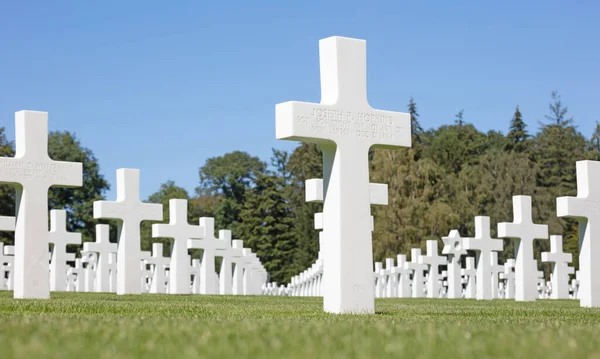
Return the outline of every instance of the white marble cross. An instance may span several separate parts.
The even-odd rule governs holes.
[[[426,245],[427,255],[423,255],[419,256],[418,260],[420,264],[424,264],[429,265],[428,275],[427,282],[427,298],[438,298],[440,293],[440,284],[439,267],[447,264],[446,257],[438,255],[438,244],[437,240],[427,240]]]
[[[199,248],[203,249],[200,276],[200,294],[218,294],[216,286],[217,280],[215,270],[215,253],[217,249],[224,249],[226,246],[226,242],[215,238],[214,231],[214,218],[210,217],[202,217],[200,220],[200,225],[203,229],[203,234],[202,239],[188,239],[187,246],[189,248]]]
[[[398,274],[394,272],[395,265],[394,258],[386,258],[384,272],[387,277],[386,284],[385,293],[385,297],[392,298],[397,296],[398,278]]]
[[[231,256],[231,260],[234,265],[234,268],[232,282],[232,294],[237,295],[243,295],[243,258],[243,240],[233,240],[232,243]]]
[[[109,258],[111,253],[117,253],[117,243],[111,243],[109,237],[110,227],[106,224],[96,224],[96,242],[87,242],[83,243],[83,251],[88,252],[96,252],[98,255],[98,261],[96,271],[96,281],[95,290],[98,292],[110,292],[110,271]]]
[[[82,185],[82,163],[77,163],[54,161],[48,155],[48,116],[46,112],[26,111],[20,111],[15,114],[16,142],[16,152],[14,158],[0,157],[0,183],[16,184],[17,211],[15,232],[14,291],[14,298],[50,298],[50,293],[48,274],[48,189],[53,186],[77,187]]]
[[[67,262],[75,260],[75,253],[67,253],[67,244],[81,244],[81,233],[75,233],[67,232],[67,214],[66,210],[50,210],[50,230],[48,242],[53,244],[50,266],[50,291],[66,291],[67,278],[66,277],[68,266]]]
[[[457,230],[452,230],[447,237],[442,238],[444,245],[442,253],[448,256],[448,298],[453,299],[458,299],[462,298],[462,281],[460,261],[461,257],[467,254],[466,248],[464,250],[463,240]]]
[[[552,286],[551,299],[569,299],[569,276],[568,263],[572,263],[572,253],[563,253],[563,240],[562,236],[554,235],[550,237],[550,252],[542,252],[541,255],[542,262],[552,262],[552,273],[551,284]]]
[[[504,272],[504,266],[499,264],[498,263],[498,252],[490,252],[491,261],[491,265],[490,270],[492,275],[491,280],[492,299],[500,299],[499,284],[499,274]]]
[[[366,41],[340,37],[331,37],[320,41],[321,91],[321,103],[287,102],[276,105],[276,139],[313,142],[319,144],[323,152],[324,172],[324,222],[327,244],[323,282],[325,311],[333,313],[374,313],[374,295],[372,273],[372,253],[368,155],[370,148],[380,146],[390,148],[411,146],[410,114],[374,110],[368,103],[366,93]]]
[[[557,199],[557,212],[559,217],[569,217],[576,218],[579,223],[579,245],[580,249],[579,260],[579,266],[580,280],[578,292],[581,307],[600,307],[600,187],[598,181],[600,174],[600,162],[594,161],[580,161],[576,163],[577,175],[577,183],[578,193],[577,197],[561,197]]]
[[[8,231],[10,232],[14,232],[16,223],[15,221],[15,217],[9,216],[0,216],[0,232]]]
[[[465,257],[465,268],[460,271],[464,277],[466,285],[465,292],[465,298],[470,299],[475,299],[477,295],[476,280],[477,271],[475,268],[475,258],[471,257]]]
[[[153,274],[152,270],[148,268],[147,262],[151,257],[151,251],[140,251],[140,264],[139,262],[141,276],[140,277],[140,287],[141,293],[148,293],[150,288],[149,284],[152,278]]]
[[[78,292],[84,292],[86,287],[86,279],[85,274],[86,270],[83,266],[82,258],[76,258],[75,261],[75,267],[71,269],[71,273],[75,275],[75,291]]]
[[[534,239],[548,239],[548,226],[534,224],[532,218],[532,202],[530,196],[513,196],[513,205],[514,219],[513,223],[498,223],[498,235],[502,238],[510,238],[515,239],[516,243],[515,250],[515,297],[516,301],[534,301],[537,297],[536,282],[537,284],[536,274],[537,268],[535,264],[533,249],[533,243]]]
[[[117,278],[117,294],[141,294],[140,282],[141,272],[140,264],[141,260],[140,253],[140,223],[145,220],[162,220],[162,204],[149,204],[141,202],[139,198],[140,170],[136,169],[117,169],[117,201],[96,201],[93,206],[95,219],[118,219]]]
[[[81,262],[86,264],[84,284],[85,284],[85,292],[91,292],[95,291],[95,278],[97,267],[98,256],[96,252],[90,252],[82,251],[81,254],[82,255]]]
[[[480,216],[475,217],[475,238],[464,238],[464,246],[466,250],[472,250],[476,251],[476,259],[477,278],[476,282],[477,288],[477,300],[488,300],[492,299],[492,292],[491,287],[492,283],[491,258],[490,252],[495,251],[501,251],[503,248],[503,241],[498,239],[492,239],[490,233],[490,217]]]
[[[190,265],[188,257],[188,240],[202,238],[204,234],[204,230],[201,226],[188,224],[188,201],[184,199],[171,199],[169,202],[169,224],[152,224],[152,233],[153,237],[166,237],[171,238],[171,254],[169,270],[170,294],[188,294],[190,291],[190,284],[191,274],[189,273]]]
[[[424,289],[424,272],[429,267],[425,264],[419,263],[418,260],[421,255],[421,248],[411,248],[411,262],[405,262],[405,269],[409,269],[413,271],[412,288],[412,298],[421,298],[425,296]]]
[[[515,275],[514,271],[515,265],[515,259],[508,259],[504,265],[504,272],[500,274],[501,279],[505,279],[505,299],[515,299]]]
[[[374,270],[373,275],[375,282],[375,298],[379,298],[383,297],[386,283],[385,282],[385,276],[386,278],[383,268],[383,263],[381,262],[375,262],[374,265]]]
[[[411,281],[410,276],[412,272],[406,265],[406,255],[400,253],[397,257],[397,266],[393,269],[393,273],[398,274],[398,282],[397,297],[402,298],[408,298],[412,296],[411,289]]]
[[[144,261],[151,266],[152,274],[152,279],[150,287],[149,292],[154,294],[159,293],[165,293],[166,287],[166,278],[165,274],[166,272],[166,268],[171,264],[171,259],[163,256],[163,243],[152,243],[152,256]],[[189,292],[189,277],[188,279],[187,288],[188,288],[187,295]]]
[[[216,248],[216,256],[221,257],[222,260],[219,275],[219,294],[224,295],[228,295],[232,294],[232,235],[230,230],[219,230],[219,240],[224,241],[224,245]]]

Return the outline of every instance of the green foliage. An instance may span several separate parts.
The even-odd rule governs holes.
[[[13,185],[0,184],[0,215],[5,216],[15,216],[15,191]],[[13,157],[15,153],[13,143],[7,140],[4,127],[0,127],[0,156],[5,157]],[[14,233],[8,232],[0,232],[0,242],[14,244]]]
[[[240,213],[244,206],[245,196],[246,190],[252,186],[257,175],[264,172],[266,168],[266,164],[257,157],[254,157],[245,152],[235,151],[221,156],[207,159],[204,165],[199,169],[200,183],[196,191],[199,196],[209,196],[216,197],[216,202],[211,209],[215,216],[215,225],[219,228],[227,228],[232,230],[234,237],[238,236],[237,225],[241,222]]]
[[[408,105],[407,105],[411,119],[411,129],[413,144],[419,144],[423,142],[421,137],[424,131],[419,121],[419,115],[417,111],[417,106],[412,96]]]
[[[109,184],[101,173],[98,160],[90,149],[83,146],[73,133],[66,132],[50,132],[48,140],[48,151],[50,158],[58,161],[79,162],[83,164],[83,187],[74,188],[54,187],[49,189],[49,209],[66,209],[68,213],[68,222],[67,226],[69,231],[82,233],[83,241],[93,240],[96,222],[93,217],[93,201],[104,199],[104,194],[109,188]]]
[[[294,222],[289,210],[285,196],[286,183],[284,177],[273,174],[257,173],[255,179],[255,186],[246,192],[246,200],[240,216],[244,219],[237,229],[243,238],[245,247],[251,248],[261,260],[269,274],[271,280],[280,283],[287,283],[292,276],[305,268],[294,266],[294,256],[296,249],[294,231],[293,232]]]
[[[530,136],[527,130],[527,126],[523,119],[520,111],[518,105],[512,119],[510,123],[510,127],[509,132],[507,136],[508,142],[505,147],[505,150],[518,152],[520,153],[526,151],[528,147],[528,140]]]

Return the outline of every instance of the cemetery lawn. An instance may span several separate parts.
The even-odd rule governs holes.
[[[322,300],[318,298],[218,296],[172,296],[162,295],[118,296],[111,294],[83,293],[52,293],[53,300],[12,300],[12,292],[0,292],[0,357],[4,359],[49,357],[54,358],[187,358],[214,357],[249,358],[280,357],[299,358],[373,358],[396,357],[419,358],[477,358],[492,357],[513,358],[524,357],[561,358],[600,357],[600,310],[579,308],[577,301],[540,301],[533,303],[519,303],[508,301],[377,299],[377,314],[364,316],[330,315],[322,312]]]

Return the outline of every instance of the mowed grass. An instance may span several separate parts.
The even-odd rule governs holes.
[[[13,300],[11,292],[0,292],[0,358],[173,358],[237,357],[242,358],[384,358],[388,357],[425,358],[600,358],[600,310],[579,308],[577,301],[540,301],[533,303],[518,303],[511,301],[439,300],[387,299],[377,300],[377,315],[332,315],[323,313],[321,298],[211,296],[174,296],[160,295],[118,296],[111,294],[79,293],[52,293],[52,300]]]

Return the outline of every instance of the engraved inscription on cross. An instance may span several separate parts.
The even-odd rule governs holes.
[[[153,237],[166,237],[171,238],[171,259],[169,270],[169,294],[189,294],[190,290],[190,266],[187,242],[191,239],[198,239],[203,238],[204,228],[198,225],[190,225],[188,221],[188,201],[184,199],[169,199],[169,224],[152,224],[152,233]]]
[[[140,280],[141,274],[140,225],[143,220],[162,220],[162,204],[149,204],[141,202],[139,198],[140,171],[136,169],[117,169],[117,201],[96,201],[93,206],[94,218],[114,219],[118,220],[117,279],[117,294],[141,294]]]
[[[534,239],[548,239],[548,225],[533,224],[532,213],[532,201],[530,196],[513,196],[513,205],[514,219],[513,223],[498,223],[498,236],[505,238],[514,238],[517,242],[515,248],[515,301],[535,301],[538,296],[536,283],[537,263],[534,259],[533,246]]]
[[[559,217],[571,217],[577,219],[579,223],[579,245],[580,249],[579,262],[580,283],[578,292],[581,307],[600,307],[600,262],[597,258],[600,258],[600,186],[598,182],[600,175],[600,162],[594,161],[580,161],[576,163],[577,177],[577,186],[578,190],[577,197],[561,197],[557,199],[557,213]]]
[[[374,146],[391,148],[411,146],[410,114],[372,109],[367,100],[366,75],[366,41],[340,37],[331,37],[320,41],[321,104],[301,102],[287,102],[276,105],[276,139],[313,142],[320,145],[324,158],[324,223],[327,240],[327,249],[325,254],[323,283],[324,311],[335,313],[374,313],[374,292],[372,276],[372,251],[369,194],[369,179],[368,156],[369,149]]]
[[[0,157],[0,183],[7,183],[16,185],[16,209],[14,280],[14,298],[49,298],[48,237],[48,189],[52,186],[77,187],[82,185],[82,164],[78,163],[55,161],[49,158],[47,150],[48,138],[48,116],[47,112],[25,111],[15,113],[16,143],[16,153],[14,158]]]

